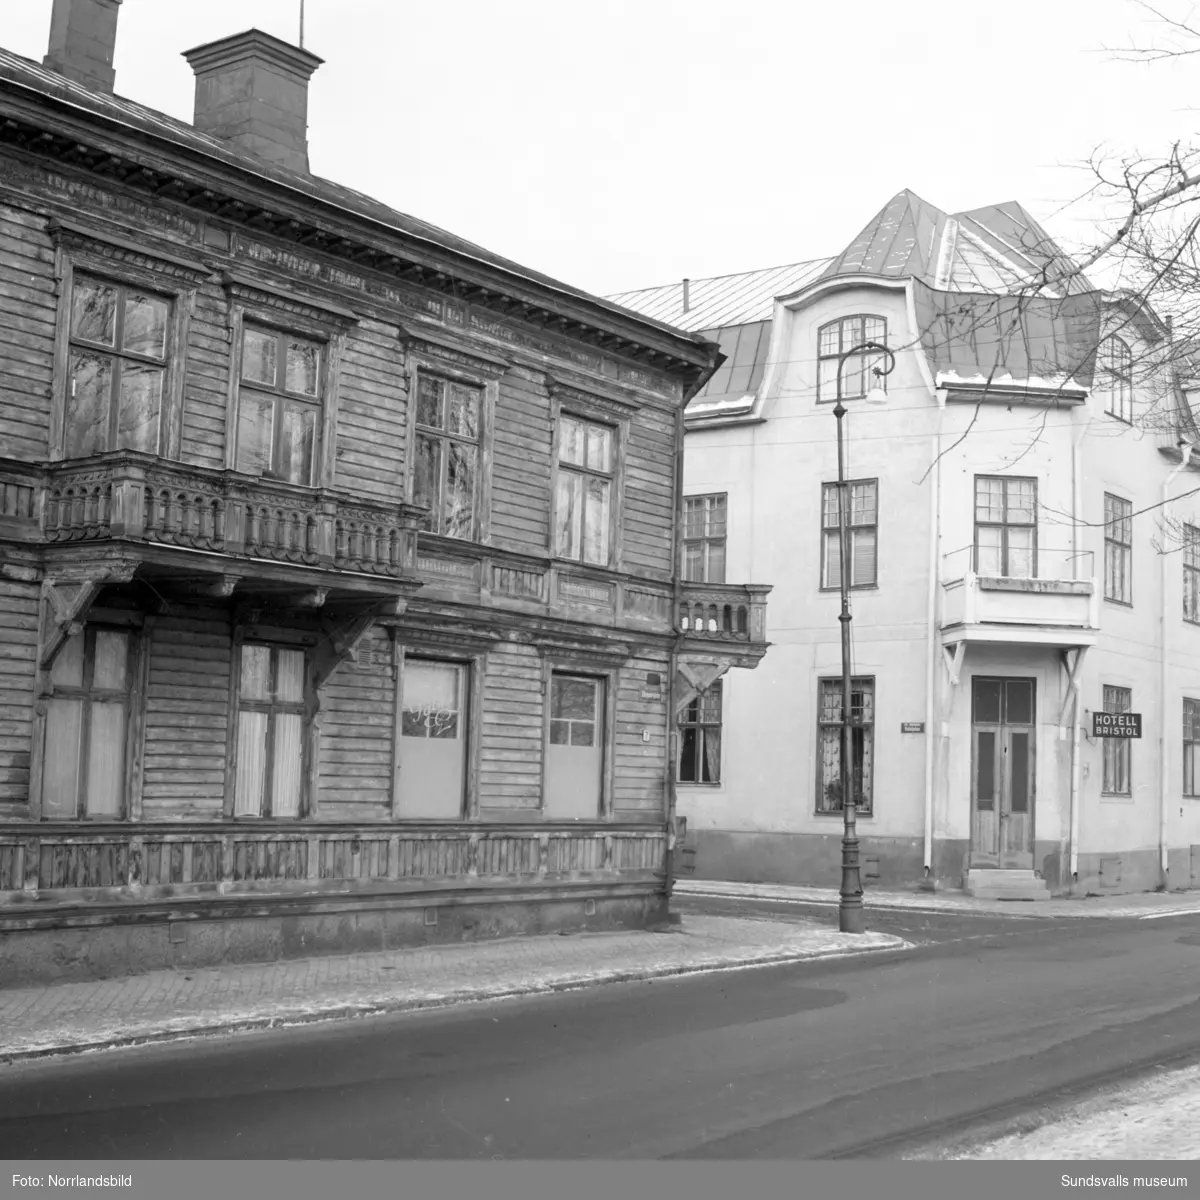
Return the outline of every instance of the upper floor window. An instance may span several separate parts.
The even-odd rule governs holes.
[[[1133,415],[1132,354],[1128,345],[1120,337],[1110,336],[1101,343],[1098,354],[1098,385],[1106,394],[1106,412],[1127,423],[1132,423]]]
[[[143,289],[76,273],[73,282],[70,315],[69,358],[63,429],[63,451],[66,458],[84,457],[124,448],[158,454],[161,438],[165,398],[171,301]]]
[[[685,497],[684,550],[684,578],[687,582],[725,583],[727,493]]]
[[[560,557],[597,565],[609,565],[612,545],[612,510],[615,470],[615,430],[611,426],[564,413],[560,416],[559,443],[555,497],[554,553]]]
[[[1104,497],[1105,537],[1104,545],[1105,599],[1127,604],[1132,602],[1131,581],[1132,533],[1132,502],[1106,493]]]
[[[1037,577],[1037,552],[1036,479],[978,476],[975,480],[975,570],[979,575],[987,577],[1032,578]]]
[[[421,372],[418,377],[417,394],[413,503],[430,509],[426,526],[431,532],[454,538],[473,540],[476,535],[476,521],[481,401],[484,389]]]
[[[831,322],[821,327],[818,334],[818,402],[862,398],[875,385],[886,388],[886,377],[873,375],[873,367],[885,365],[885,356],[878,352],[866,351],[849,355],[839,373],[839,363],[843,354],[867,342],[875,342],[886,345],[887,325],[885,318],[871,315],[855,315]]]
[[[247,324],[243,328],[237,428],[236,471],[307,486],[314,485],[319,449],[322,403],[323,348],[320,343],[285,332]]]
[[[853,588],[874,587],[877,583],[878,484],[876,480],[848,481],[846,488],[848,495],[847,534],[849,541],[849,586]],[[827,483],[823,485],[822,558],[822,588],[834,589],[841,587],[841,549],[839,515],[840,489],[837,483]]]
[[[1200,623],[1200,528],[1190,525],[1185,525],[1183,531],[1183,614],[1185,619],[1191,622]]]

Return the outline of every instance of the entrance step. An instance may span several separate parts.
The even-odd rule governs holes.
[[[1051,894],[1045,881],[1037,877],[1032,870],[970,869],[967,874],[965,890],[967,894],[976,898],[996,900],[1031,901],[1051,900]]]

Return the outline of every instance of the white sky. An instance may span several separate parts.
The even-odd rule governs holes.
[[[896,190],[907,187],[947,211],[1018,199],[1070,246],[1092,240],[1084,209],[1054,213],[1089,182],[1078,166],[1099,146],[1161,155],[1176,137],[1191,140],[1200,116],[1200,56],[1150,65],[1118,62],[1105,48],[1161,39],[1160,28],[1131,0],[827,0],[456,0],[307,0],[305,47],[325,58],[310,91],[310,154],[313,170],[554,277],[601,294],[836,254]],[[120,12],[116,66],[118,94],[190,121],[194,79],[180,52],[252,26],[295,42],[300,0],[125,0]],[[0,4],[0,45],[40,62],[46,49],[52,0],[7,0]],[[1187,0],[1160,0],[1172,15],[1187,15]]]

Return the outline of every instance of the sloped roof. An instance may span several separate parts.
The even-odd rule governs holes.
[[[686,331],[708,331],[772,319],[775,298],[796,291],[819,276],[829,260],[821,259],[750,272],[687,281],[688,299],[685,307],[683,282],[624,292],[606,297],[612,302]]]

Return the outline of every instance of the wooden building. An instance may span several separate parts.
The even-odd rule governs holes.
[[[186,125],[112,94],[118,0],[56,0],[49,52],[43,66],[0,50],[0,934],[2,983],[558,928],[646,923],[666,914],[674,827],[673,714],[732,666],[753,667],[765,651],[765,587],[683,585],[679,573],[683,408],[721,360],[715,345],[546,278],[309,173],[306,137],[307,81],[321,59],[255,30],[188,52],[197,78],[195,125]]]

